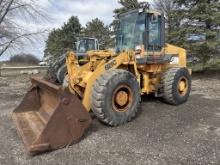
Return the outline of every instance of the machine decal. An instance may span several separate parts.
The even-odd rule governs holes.
[[[170,64],[179,64],[179,57],[175,56],[174,55],[171,59]]]

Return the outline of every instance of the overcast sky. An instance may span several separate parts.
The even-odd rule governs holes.
[[[56,0],[38,0],[38,5],[41,6],[48,15],[50,19],[40,24],[28,23],[27,27],[31,29],[41,29],[46,28],[49,30],[53,28],[57,28],[62,26],[64,22],[65,22],[73,15],[78,17],[82,25],[85,26],[86,22],[87,22],[95,18],[99,18],[100,19],[106,24],[110,24],[113,19],[113,10],[120,7],[119,3],[118,5],[118,0],[64,0],[60,1]],[[45,39],[42,39],[37,43],[33,45],[27,44],[23,49],[22,47],[21,52],[30,53],[36,55],[40,60],[43,56],[43,52],[45,45]],[[3,55],[0,59],[0,60],[4,60],[8,58],[4,56]],[[27,23],[21,21],[24,25],[27,24]],[[138,0],[141,1],[147,1],[145,0]]]

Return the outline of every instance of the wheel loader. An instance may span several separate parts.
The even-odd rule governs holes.
[[[60,84],[62,84],[65,76],[67,73],[66,60],[66,54],[62,54],[57,60],[52,62],[49,67],[45,76],[44,75],[44,79],[53,83]],[[80,39],[75,43],[76,48],[75,52],[80,64],[81,65],[85,64],[88,60],[88,58],[87,51],[92,50],[99,50],[99,44],[98,39],[89,37],[84,37]]]
[[[119,16],[119,24],[116,39],[117,41],[115,51],[100,50],[98,51],[88,51],[89,60],[85,65],[80,65],[75,53],[71,51],[67,52],[66,62],[68,73],[62,86],[57,86],[40,78],[32,77],[32,85],[21,103],[13,112],[13,118],[16,124],[18,132],[22,137],[25,147],[30,154],[35,154],[64,147],[79,142],[92,121],[90,112],[94,114],[103,123],[110,126],[118,126],[126,123],[132,120],[138,113],[142,95],[154,94],[157,97],[161,97],[166,103],[174,105],[179,105],[187,101],[191,88],[191,72],[186,65],[186,51],[179,47],[165,43],[165,25],[164,16],[158,12],[144,7],[138,10],[132,10]]]

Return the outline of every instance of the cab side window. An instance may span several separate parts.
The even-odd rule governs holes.
[[[149,33],[149,37],[148,44],[149,50],[153,51],[156,50],[160,50],[161,46],[161,42],[160,27],[161,27],[160,24],[160,17],[156,15],[152,14],[150,14],[148,18],[148,23]]]

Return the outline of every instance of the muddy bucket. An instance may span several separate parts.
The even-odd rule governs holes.
[[[32,78],[32,85],[29,91],[28,91],[20,105],[14,110],[12,115],[14,120],[16,124],[17,130],[19,134],[22,138],[26,149],[31,155],[35,154],[64,147],[78,142],[83,135],[85,131],[91,123],[91,118],[88,112],[86,111],[78,97],[70,93],[63,91],[60,87],[45,81],[41,79],[36,78]]]

